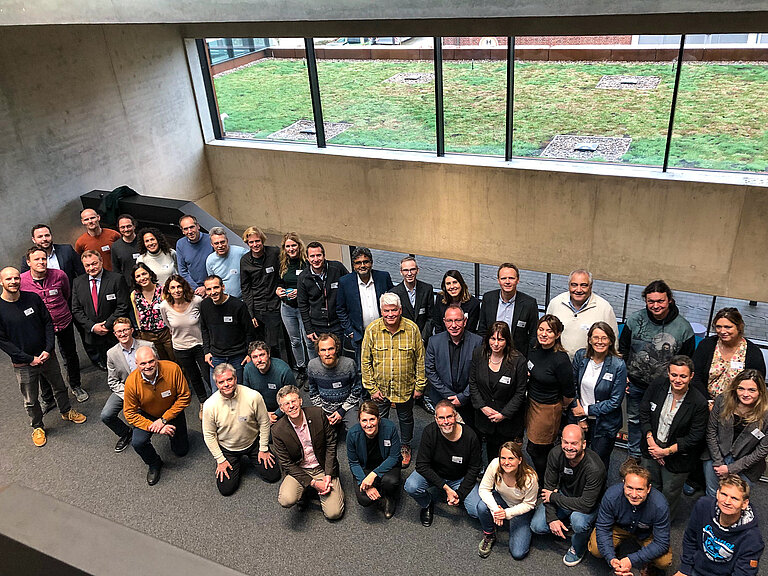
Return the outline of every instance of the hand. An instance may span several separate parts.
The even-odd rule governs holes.
[[[204,359],[207,364],[213,368],[212,355],[211,353],[207,353],[209,354],[205,354]]]
[[[286,291],[284,287],[277,287],[276,291],[276,295],[280,298],[281,298],[285,297],[286,293]]]
[[[246,365],[247,363],[251,362],[251,357],[248,355],[246,355],[241,363],[242,366]]]
[[[453,395],[446,398],[455,406],[460,408],[461,404],[457,396]]]
[[[98,335],[102,336],[108,334],[109,332],[105,325],[105,322],[102,322],[95,324],[92,329],[92,332]]]
[[[667,455],[666,450],[659,447],[655,442],[652,444],[649,442],[648,450],[650,455],[655,459],[663,458]]]
[[[545,489],[541,489],[541,495],[542,499],[545,503],[549,503],[550,502],[550,498],[554,491]]]
[[[587,421],[583,420],[585,421],[580,421],[579,424],[580,428],[586,433],[587,432],[589,427]]]
[[[329,493],[332,489],[332,480],[331,476],[327,475],[323,477],[323,481],[316,485],[316,489],[319,495],[325,495]]]
[[[378,490],[374,487],[370,487],[367,489],[363,490],[370,500],[374,501],[378,500],[381,496]]]
[[[498,414],[498,412],[494,409],[488,406],[485,406],[481,408],[481,410],[484,415],[490,419],[492,415]]]
[[[285,291],[285,296],[290,300],[296,299],[297,297],[297,291],[296,289],[292,289],[288,291]]]
[[[452,506],[458,506],[460,501],[458,494],[451,487],[446,484],[443,488],[446,494],[447,499],[447,503]]]
[[[315,342],[317,341],[318,337],[316,333],[314,332],[307,334],[307,337],[310,341]]]
[[[258,451],[257,461],[264,465],[265,468],[273,468],[275,460],[273,455],[268,451]]]
[[[259,323],[257,319],[255,318],[252,319],[252,324],[254,328],[258,328],[259,327]]]
[[[371,399],[377,402],[382,402],[386,399],[385,398],[383,394],[380,390],[375,391],[377,392],[371,394]]]
[[[278,416],[274,413],[276,412],[269,412],[269,415],[270,423],[273,424],[278,421]]]
[[[563,522],[558,519],[549,523],[550,532],[555,535],[565,540],[566,536],[567,529]]]
[[[232,468],[231,464],[227,460],[223,461],[225,462],[217,463],[216,472],[217,481],[221,482],[226,477],[228,480],[230,477],[227,470]]]
[[[327,416],[330,425],[335,425],[342,420],[342,418],[338,412],[339,411],[336,411],[331,414]]]
[[[617,576],[626,576],[631,575],[632,566],[631,562],[627,556],[618,561],[619,566],[614,569]]]
[[[160,430],[160,434],[165,435],[172,437],[175,435],[176,427],[173,425],[167,424],[163,426],[164,427]]]
[[[160,433],[160,432],[165,425],[160,417],[150,424],[149,429],[150,432],[155,433]]]
[[[37,366],[43,364],[44,360],[42,358],[42,354],[38,356],[34,356],[32,361],[30,362],[30,366]]]
[[[203,298],[205,298],[206,294],[205,293],[205,287],[203,286],[198,286],[194,291],[195,294]]]
[[[506,511],[502,508],[500,508],[492,513],[494,522],[497,526],[502,526],[506,518]]]
[[[364,478],[360,485],[361,490],[365,491],[372,486],[374,482],[377,477],[376,473],[372,471]]]
[[[505,416],[499,412],[496,412],[496,413],[488,418],[491,422],[496,423],[500,422],[505,419]]]
[[[578,418],[587,416],[581,404],[578,400],[576,402],[576,406],[573,407],[572,410],[573,415]]]
[[[718,477],[722,477],[727,475],[729,473],[728,466],[724,464],[725,465],[715,466],[713,467],[714,471]]]
[[[423,391],[418,390],[414,390],[413,396],[415,400],[416,399],[421,398],[423,395]]]

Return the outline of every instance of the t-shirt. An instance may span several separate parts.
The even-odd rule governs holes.
[[[202,335],[200,325],[200,306],[202,302],[202,298],[195,295],[184,311],[180,312],[176,311],[171,304],[167,300],[163,300],[160,305],[160,312],[165,325],[169,327],[171,334],[173,348],[177,350],[188,350],[198,345],[202,345]]]
[[[97,236],[92,236],[85,232],[76,240],[75,247],[76,252],[80,255],[87,250],[94,250],[101,254],[103,261],[103,268],[110,271],[113,270],[111,254],[112,245],[122,237],[118,232],[103,227],[101,233]]]
[[[214,252],[209,255],[206,260],[206,270],[209,275],[215,274],[222,278],[225,288],[227,294],[240,298],[242,293],[241,288],[240,262],[242,258],[249,250],[240,246],[230,246],[229,251],[226,256],[222,257]]]
[[[366,436],[366,451],[367,453],[366,468],[370,470],[375,469],[383,463],[383,459],[381,455],[381,450],[379,446],[378,435],[377,435],[372,438]]]

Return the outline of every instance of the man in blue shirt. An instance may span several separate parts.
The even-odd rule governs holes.
[[[207,233],[201,232],[197,219],[191,215],[183,215],[178,222],[184,236],[176,242],[176,256],[179,273],[190,285],[198,296],[205,297],[204,281],[208,274],[206,267],[206,259],[213,251],[210,241],[210,237]]]
[[[239,299],[242,293],[241,289],[240,264],[242,258],[249,250],[241,246],[230,246],[226,231],[223,227],[213,227],[210,231],[210,243],[214,251],[206,257],[206,275],[215,275],[221,278],[224,284],[226,293]]]

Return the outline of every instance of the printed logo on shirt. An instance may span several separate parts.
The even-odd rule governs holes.
[[[385,439],[383,441],[383,445],[386,447],[391,447],[391,440]]]
[[[529,371],[533,369],[534,368],[534,364],[530,359],[527,363],[527,366]]]
[[[110,246],[108,245],[104,245],[106,246],[102,246],[101,249],[103,252],[107,252],[110,251]]]
[[[30,307],[30,308],[25,309],[24,312],[25,316],[29,316],[34,313],[34,309]]]
[[[106,300],[109,301],[117,300],[116,299],[116,295],[114,294],[107,294],[106,296]]]
[[[58,289],[51,289],[48,291],[49,295],[50,296],[54,296],[58,295],[59,292]]]
[[[233,323],[233,317],[231,316],[223,316],[223,322],[226,323]]]
[[[171,390],[166,390],[160,393],[162,398],[166,398],[170,396],[171,394]]]
[[[342,387],[342,383],[340,382],[333,382],[332,384],[332,388],[336,389]]]
[[[519,320],[516,325],[517,327],[521,328],[525,328],[527,324],[527,322],[525,321]]]
[[[716,537],[713,530],[712,525],[708,524],[702,528],[703,535],[703,539],[702,543],[705,554],[712,561],[718,563],[728,563],[733,557],[735,544]]]
[[[270,267],[265,268],[265,273],[269,274],[274,272],[274,267],[270,266]]]
[[[463,457],[461,456],[452,456],[452,462],[459,464],[462,464],[463,462]]]
[[[609,381],[613,381],[614,377],[614,375],[610,373],[606,373],[605,375],[604,373],[603,379]]]
[[[653,402],[650,402],[650,407],[651,411],[655,411],[657,407],[657,404]]]
[[[563,472],[564,474],[569,475],[573,475],[573,471],[572,469],[568,467],[564,467]]]
[[[330,284],[330,288],[333,289],[337,289],[338,287],[338,282],[333,282]]]
[[[508,384],[511,382],[511,378],[508,376],[502,376],[501,378],[500,376],[499,382],[503,384]]]

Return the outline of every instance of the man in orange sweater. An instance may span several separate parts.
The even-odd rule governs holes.
[[[159,481],[163,462],[151,443],[152,434],[162,434],[170,437],[171,451],[178,456],[185,456],[189,449],[187,429],[184,410],[190,403],[190,393],[187,383],[179,366],[171,361],[162,361],[157,359],[156,352],[150,347],[140,347],[135,354],[137,369],[130,374],[125,382],[123,411],[126,419],[134,428],[131,445],[149,467],[147,481],[150,486],[154,485]]]

